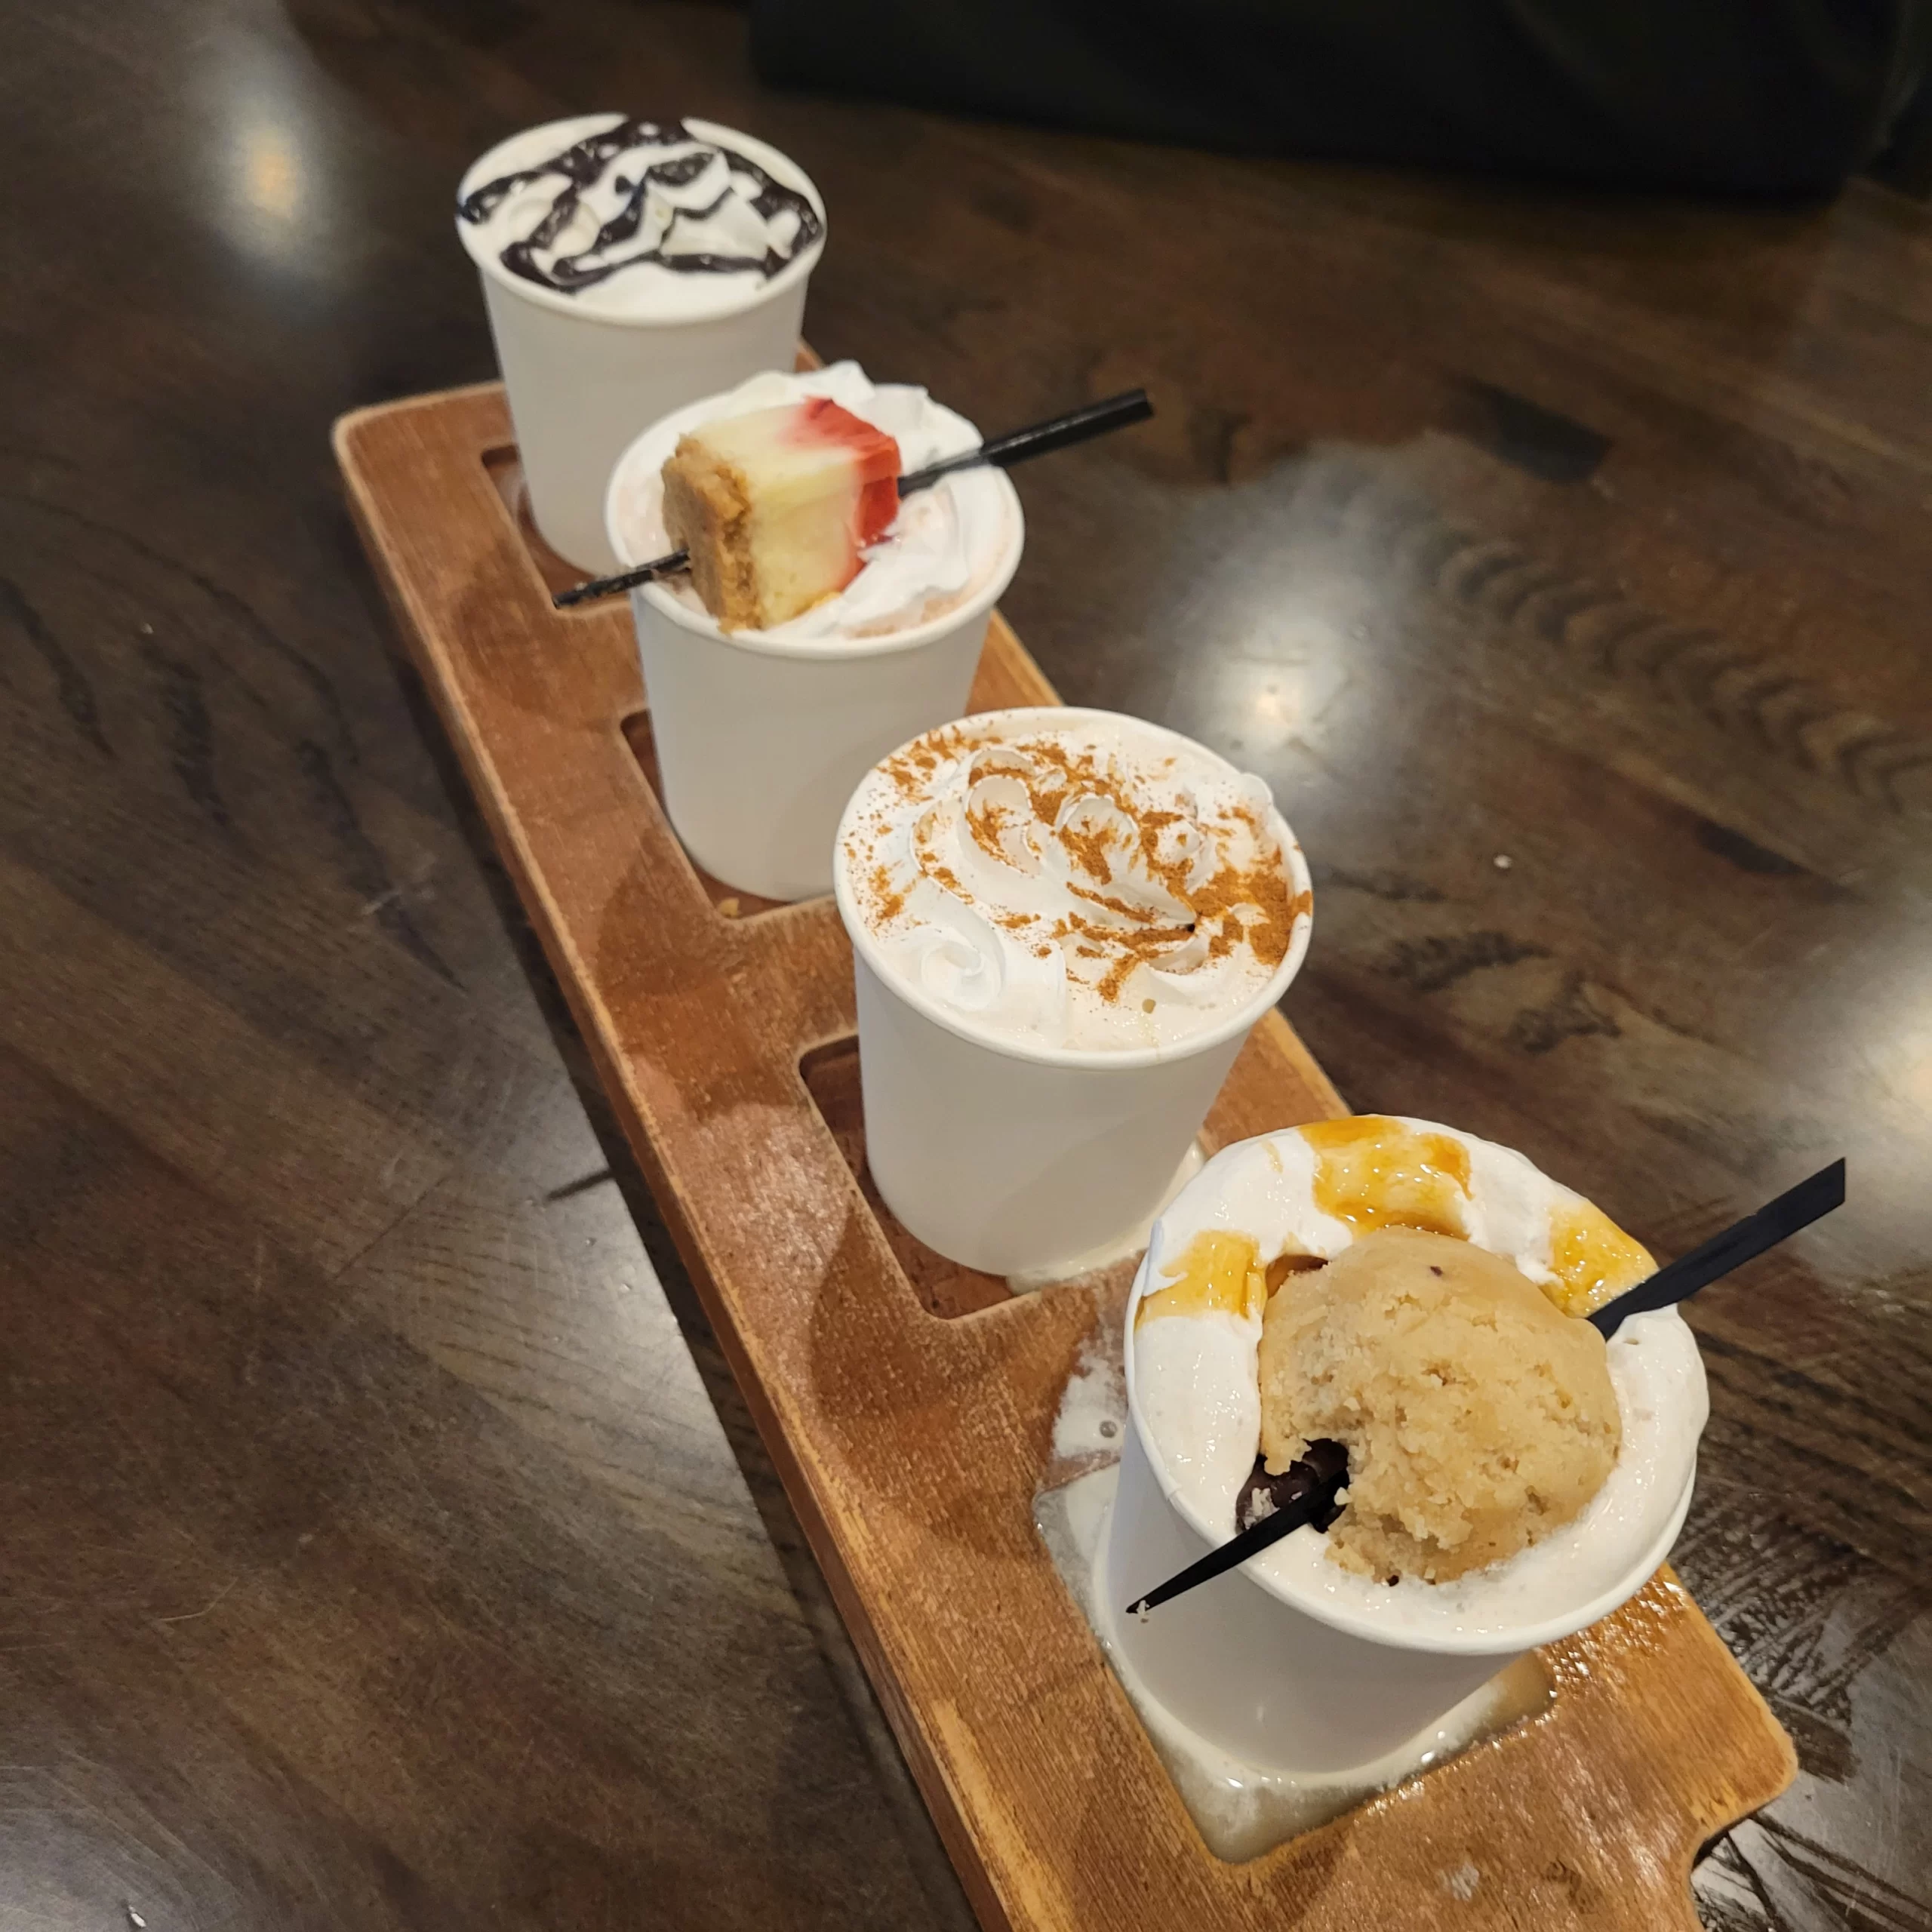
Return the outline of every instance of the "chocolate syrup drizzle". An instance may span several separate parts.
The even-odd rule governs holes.
[[[515,191],[547,175],[560,175],[565,183],[533,233],[503,248],[500,259],[510,272],[561,293],[574,294],[628,268],[651,263],[678,273],[777,273],[823,232],[823,222],[807,196],[781,183],[742,152],[694,135],[681,120],[663,123],[629,118],[581,140],[543,163],[485,183],[457,202],[459,218],[472,224],[483,222]],[[701,209],[677,209],[656,245],[615,261],[589,261],[635,236],[642,223],[648,192],[654,183],[671,189],[686,185],[701,174],[715,155],[721,155],[733,174],[749,177],[758,186],[749,205],[768,220],[789,209],[799,221],[788,254],[771,247],[761,257],[666,252],[681,220],[703,220],[716,212],[732,189]],[[647,165],[634,183],[619,177],[614,186],[627,197],[625,205],[601,227],[589,246],[575,255],[557,257],[546,269],[535,258],[564,231],[578,208],[583,190],[593,186],[620,156],[632,151],[670,147],[699,140],[700,150]]]

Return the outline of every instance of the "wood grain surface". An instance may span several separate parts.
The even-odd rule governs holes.
[[[550,606],[548,568],[488,460],[509,428],[500,392],[487,387],[386,405],[343,418],[334,439],[358,528],[611,1095],[983,1926],[1016,1932],[1171,1927],[1497,1926],[1568,1918],[1635,1932],[1695,1924],[1688,1873],[1703,1843],[1785,1789],[1795,1768],[1789,1743],[1708,1625],[1667,1572],[1618,1615],[1544,1655],[1557,1693],[1552,1711],[1411,1786],[1242,1866],[1225,1865],[1203,1846],[1032,1525],[1060,1395],[1095,1324],[1122,1319],[1131,1266],[1020,1298],[921,1249],[860,1185],[862,1122],[852,1121],[852,960],[830,900],[728,915],[684,854],[650,784],[636,715],[643,700],[626,605],[561,614]],[[1341,1111],[1327,1080],[1276,1012],[1250,1036],[1203,1132],[1209,1145]],[[1002,620],[993,622],[971,706],[1052,701],[1053,694]]]
[[[1932,691],[1924,651],[1932,441],[1926,211],[1869,186],[1798,210],[1641,200],[1144,149],[771,94],[751,77],[734,10],[647,0],[0,0],[0,143],[13,186],[0,248],[0,1925],[99,1928],[132,1903],[152,1926],[958,1927],[964,1909],[767,1460],[413,677],[398,666],[326,446],[345,408],[494,374],[475,275],[450,232],[454,182],[510,128],[595,106],[704,112],[770,137],[812,171],[834,215],[807,318],[814,340],[1001,427],[1145,381],[1157,422],[1023,475],[1029,555],[1004,606],[1057,689],[1186,729],[1268,778],[1319,867],[1316,938],[1290,1013],[1351,1103],[1436,1114],[1523,1148],[1666,1252],[1687,1246],[1839,1152],[1852,1161],[1849,1208],[1697,1311],[1716,1405],[1678,1569],[1799,1746],[1798,1783],[1698,1866],[1700,1909],[1717,1932],[1921,1932],[1932,1921],[1932,1571],[1928,1571]]]

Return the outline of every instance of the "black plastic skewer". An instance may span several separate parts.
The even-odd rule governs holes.
[[[1690,1252],[1668,1264],[1586,1318],[1608,1339],[1627,1316],[1673,1305],[1761,1254],[1842,1204],[1846,1198],[1847,1163],[1841,1157]]]
[[[900,498],[930,487],[946,475],[984,465],[1006,468],[1150,418],[1154,412],[1145,389],[1137,389],[995,438],[900,478],[897,486]],[[561,609],[614,595],[688,567],[688,551],[680,549],[614,575],[588,580],[553,595],[553,606]]]
[[[948,474],[983,463],[1006,468],[1151,418],[1154,412],[1146,390],[1139,388],[1081,408],[1046,422],[1012,432],[983,444],[978,449],[943,459],[901,479],[899,488],[901,496],[928,487]]]
[[[1128,1607],[1128,1615],[1140,1616],[1240,1565],[1298,1528],[1327,1514],[1333,1509],[1337,1494],[1347,1485],[1348,1475],[1345,1454],[1339,1468],[1321,1471],[1316,1481],[1303,1495],[1258,1520]],[[1337,1451],[1339,1444],[1319,1445]]]

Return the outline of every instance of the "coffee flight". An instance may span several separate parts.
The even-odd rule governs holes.
[[[874,381],[854,363],[794,371],[807,283],[829,235],[823,202],[801,168],[764,143],[712,123],[596,115],[551,123],[503,141],[465,176],[456,223],[488,301],[537,528],[586,574],[682,553],[684,566],[629,592],[669,817],[692,858],[728,887],[780,900],[833,894],[853,949],[869,1161],[881,1198],[909,1232],[949,1260],[1031,1283],[1144,1250],[1126,1317],[1128,1413],[1118,1494],[1097,1565],[1116,1663],[1207,1744],[1259,1767],[1331,1771],[1396,1752],[1523,1653],[1610,1614],[1649,1580],[1684,1519],[1709,1402],[1695,1339],[1675,1309],[1632,1317],[1607,1342],[1586,1318],[1654,1265],[1607,1217],[1517,1153],[1432,1121],[1364,1115],[1260,1136],[1201,1161],[1196,1138],[1236,1054],[1294,980],[1312,933],[1309,866],[1264,783],[1158,724],[1103,711],[1054,708],[964,714],[994,604],[1023,563],[1020,497],[1001,469],[966,466],[907,494],[900,481],[980,446],[980,428],[918,387]],[[1346,1466],[1334,1506],[1227,1576],[1140,1617],[1120,1609],[1273,1507],[1296,1470]]]

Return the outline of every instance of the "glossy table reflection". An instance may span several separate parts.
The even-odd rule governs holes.
[[[0,1924],[146,1924],[958,1926],[963,1907],[718,1361],[605,1124],[551,990],[387,634],[334,487],[325,432],[346,407],[491,373],[481,305],[448,207],[462,165],[509,127],[594,103],[688,109],[757,129],[814,174],[834,215],[808,317],[814,341],[1004,426],[1144,381],[1159,421],[1025,475],[1030,552],[1005,608],[1068,700],[1135,709],[1199,736],[1267,776],[1318,866],[1317,938],[1293,1017],[1353,1103],[1442,1117],[1517,1145],[1674,1252],[1841,1151],[1853,1164],[1850,1208],[1698,1309],[1716,1408],[1681,1570],[1798,1740],[1800,1784],[1706,1860],[1700,1893],[1715,1927],[1932,1924],[1932,1617],[1926,1615],[1932,1080],[1932,687],[1922,641],[1932,457],[1925,211],[1872,188],[1807,212],[1635,203],[1178,154],[763,94],[748,78],[739,15],[709,6],[229,0],[12,5],[0,89],[15,195],[0,247],[0,1709],[6,1713]]]

